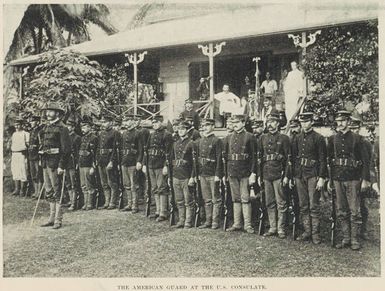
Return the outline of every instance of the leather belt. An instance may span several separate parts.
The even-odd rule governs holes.
[[[279,154],[267,154],[269,155],[264,155],[263,160],[264,161],[278,161],[282,160],[283,156]]]
[[[164,156],[165,154],[166,153],[162,150],[152,149],[149,150],[149,155],[152,156]]]
[[[173,160],[173,163],[172,161],[173,166],[182,166],[187,164],[188,162],[186,160],[182,159],[176,159],[178,160]]]
[[[124,149],[123,151],[122,149],[122,154],[127,155],[131,154],[132,155],[138,154],[136,153],[139,152],[135,149]]]
[[[318,162],[315,160],[308,159],[306,158],[302,158],[298,157],[297,160],[298,160],[300,165],[303,166],[307,167],[309,166],[313,166]]]
[[[199,162],[203,165],[210,163],[214,163],[217,161],[213,159],[199,157]]]
[[[114,150],[112,149],[101,149],[99,150],[100,154],[105,154],[110,153]]]
[[[88,156],[92,153],[90,151],[84,150],[79,150],[79,156]]]
[[[231,154],[229,160],[236,161],[240,161],[249,159],[249,154]]]
[[[43,153],[46,154],[58,154],[60,153],[60,149],[58,148],[52,148],[44,150],[43,149]]]

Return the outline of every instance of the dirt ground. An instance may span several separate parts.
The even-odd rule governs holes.
[[[302,243],[294,241],[289,237],[283,240],[276,238],[264,238],[256,234],[239,233],[227,233],[222,230],[171,229],[167,222],[159,223],[144,217],[143,211],[137,214],[123,213],[116,210],[106,210],[78,211],[71,213],[65,213],[63,227],[59,230],[38,227],[48,219],[48,202],[41,202],[34,226],[30,228],[30,221],[36,201],[25,198],[16,198],[5,192],[3,199],[3,223],[4,277],[304,277],[308,276],[327,277],[369,277],[380,276],[380,222],[378,201],[370,199],[368,204],[370,209],[369,236],[371,240],[363,242],[363,248],[357,252],[347,249],[339,250],[331,248],[329,244],[329,205],[323,205],[322,235],[323,243],[317,246],[310,243]]]

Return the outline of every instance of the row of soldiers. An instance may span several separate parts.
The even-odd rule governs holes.
[[[222,207],[227,208],[229,195],[222,195],[222,184],[230,195],[234,222],[226,231],[243,231],[254,233],[252,222],[252,201],[254,192],[263,193],[263,207],[267,213],[269,229],[263,235],[286,238],[286,226],[290,202],[284,189],[296,187],[298,196],[299,216],[303,231],[298,240],[320,244],[320,199],[326,185],[329,190],[336,189],[336,213],[341,226],[343,239],[338,248],[351,246],[355,251],[361,247],[359,240],[360,228],[366,228],[367,212],[361,192],[371,186],[370,168],[373,163],[378,169],[378,141],[372,150],[370,144],[356,132],[359,125],[357,121],[351,120],[349,111],[341,111],[336,114],[337,133],[326,139],[313,129],[313,114],[309,112],[300,114],[299,120],[290,121],[291,136],[281,133],[279,113],[274,111],[267,116],[266,125],[263,121],[253,120],[253,134],[245,130],[246,115],[234,115],[227,119],[228,134],[223,140],[214,135],[215,123],[214,119],[203,119],[199,133],[193,126],[192,119],[174,120],[172,130],[168,131],[164,125],[162,116],[155,116],[151,119],[153,131],[140,127],[141,117],[137,115],[126,116],[120,129],[114,128],[113,118],[105,116],[100,120],[100,132],[96,132],[92,121],[86,118],[81,121],[82,137],[75,133],[75,120],[68,119],[65,124],[60,120],[64,112],[57,103],[50,103],[45,110],[47,121],[44,127],[34,123],[31,131],[29,153],[30,168],[41,166],[43,170],[45,197],[50,203],[50,217],[45,226],[61,227],[63,214],[63,191],[65,183],[70,195],[72,211],[76,202],[76,186],[80,184],[84,199],[84,210],[98,208],[100,199],[94,197],[103,193],[104,203],[101,208],[111,209],[120,208],[127,211],[138,212],[139,191],[146,191],[147,201],[155,200],[156,210],[152,216],[159,222],[167,220],[177,208],[178,222],[173,226],[179,228],[191,228],[194,224],[194,214],[201,199],[204,203],[205,222],[199,228],[220,228]],[[35,196],[39,195],[41,184],[37,175],[32,175],[35,185]],[[127,198],[127,205],[123,208],[123,193]],[[193,190],[198,184],[201,197]],[[140,172],[146,179],[144,184],[140,177]],[[80,182],[76,179],[78,171]]]

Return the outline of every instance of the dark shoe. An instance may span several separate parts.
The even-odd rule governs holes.
[[[114,205],[111,205],[107,207],[107,210],[112,210],[118,208]]]
[[[211,227],[211,229],[217,229],[220,227],[218,226],[220,225],[216,224],[213,223]]]
[[[58,229],[62,227],[62,224],[60,223],[56,224],[53,224],[55,225],[51,228],[54,229]]]
[[[351,245],[351,249],[353,250],[357,250],[361,249],[361,246],[359,242],[357,241],[352,241]]]
[[[351,244],[350,240],[342,240],[342,241],[341,243],[336,245],[336,248],[339,249],[346,248],[350,246]]]
[[[132,209],[132,213],[134,214],[139,212],[139,210],[137,209]]]
[[[150,214],[149,217],[151,219],[155,219],[159,217],[159,214]]]
[[[156,222],[161,222],[167,220],[167,218],[163,216],[159,216],[156,220]]]
[[[129,211],[132,211],[132,208],[128,206],[125,207],[121,210],[127,212]]]
[[[48,222],[46,223],[41,225],[41,227],[47,227],[54,226],[54,222]]]
[[[311,239],[311,235],[309,233],[305,233],[305,232],[303,233],[295,239],[298,241],[309,241]]]
[[[184,224],[184,228],[187,229],[193,228],[192,227],[192,225],[190,224]]]
[[[268,232],[263,234],[264,237],[269,237],[278,235],[277,234],[277,232],[269,232],[271,231]]]
[[[74,211],[75,209],[73,205],[71,205],[68,209],[68,211]],[[82,209],[84,208],[81,209],[83,210],[86,208]]]
[[[213,227],[212,226],[208,224],[204,224],[198,227],[200,229],[205,229]]]
[[[240,231],[243,229],[241,228],[240,228],[232,226],[233,227],[231,227],[225,230],[228,232]]]

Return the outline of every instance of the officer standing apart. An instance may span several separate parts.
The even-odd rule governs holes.
[[[151,190],[152,194],[155,199],[156,207],[155,215],[149,216],[152,218],[156,218],[156,222],[160,222],[166,220],[168,215],[168,197],[167,180],[166,176],[168,171],[167,167],[166,158],[171,154],[173,140],[171,133],[168,132],[163,125],[163,116],[153,116],[152,123],[154,131],[150,135],[146,147],[147,154],[149,155],[149,162],[148,166],[149,178],[151,182],[152,189]],[[146,172],[146,166],[143,167],[143,172]]]
[[[121,148],[121,155],[122,159],[121,164],[122,168],[123,182],[128,202],[126,206],[123,210],[126,211],[132,211],[132,213],[138,213],[138,202],[137,185],[138,181],[137,177],[136,172],[142,169],[143,152],[143,148],[142,139],[140,135],[140,131],[136,128],[135,115],[131,115],[123,122],[127,129],[123,131],[122,135]]]
[[[118,172],[117,165],[118,167],[117,154],[117,145],[119,138],[119,132],[113,129],[112,126],[113,125],[110,117],[104,116],[101,120],[101,129],[98,140],[97,159],[97,165],[99,168],[100,181],[102,186],[105,198],[105,203],[103,208],[111,210],[117,208],[118,186]]]
[[[321,241],[319,233],[320,231],[320,195],[323,190],[327,173],[327,163],[326,143],[324,138],[313,130],[313,113],[307,112],[299,115],[299,121],[301,122],[302,132],[294,136],[292,140],[293,147],[298,151],[292,160],[296,187],[298,192],[300,215],[300,220],[303,225],[304,231],[296,240],[305,241],[312,239],[314,244],[319,244]]]
[[[68,160],[71,150],[71,143],[68,129],[67,128],[60,119],[61,114],[65,112],[57,103],[53,102],[46,107],[47,124],[42,131],[42,146],[41,150],[42,156],[42,162],[44,181],[46,194],[46,198],[50,205],[50,214],[48,222],[41,226],[44,227],[53,226],[53,229],[61,228],[63,215],[62,206],[63,199],[61,191],[61,185],[60,176],[65,175],[65,170],[68,164]]]
[[[290,167],[289,168],[290,144],[289,137],[278,132],[280,119],[277,111],[274,111],[267,116],[266,124],[268,132],[261,136],[257,149],[258,153],[258,165],[257,169],[260,182],[263,180],[265,189],[266,199],[266,206],[269,218],[270,230],[263,236],[272,236],[278,234],[279,238],[286,238],[285,226],[287,211],[287,199],[283,192],[283,186],[287,185],[289,181],[289,177]]]
[[[220,178],[222,175],[222,160],[221,162],[222,154],[222,144],[219,138],[214,135],[215,119],[206,119],[202,121],[203,131],[203,137],[197,141],[199,161],[200,177],[203,199],[205,203],[206,222],[198,228],[208,228],[217,229],[219,226],[219,221],[221,210],[222,198],[216,185],[220,182]]]
[[[329,181],[328,187],[334,185],[336,192],[336,197],[337,217],[340,221],[343,237],[341,244],[336,245],[337,249],[351,246],[351,249],[356,250],[360,249],[361,247],[358,237],[362,221],[360,210],[361,190],[370,186],[369,182],[370,178],[369,167],[369,157],[363,141],[362,137],[352,132],[348,127],[350,116],[350,112],[346,111],[338,111],[335,120],[337,124],[337,134],[331,136],[328,140],[328,157],[331,168],[331,173],[332,181]]]
[[[91,122],[88,118],[84,118],[81,123],[81,128],[83,136],[81,138],[81,142],[79,148],[79,167],[80,181],[81,187],[84,197],[84,204],[82,208],[84,210],[89,210],[93,209],[93,195],[95,192],[95,181],[93,177],[95,171],[94,167],[95,163],[95,157],[97,145],[98,141],[96,135],[92,132],[91,127]]]
[[[76,177],[77,173],[79,167],[78,162],[79,149],[81,141],[81,137],[77,134],[75,132],[76,121],[73,116],[70,116],[66,122],[67,127],[69,131],[71,143],[71,152],[69,160],[68,167],[66,173],[66,186],[69,193],[70,201],[71,206],[67,209],[71,211],[75,210],[77,197],[77,190],[79,192],[78,177]]]
[[[242,213],[244,220],[244,230],[250,233],[254,233],[254,230],[251,224],[251,214],[252,210],[251,205],[249,189],[249,185],[253,185],[256,181],[255,166],[256,168],[255,143],[255,139],[253,135],[245,131],[245,123],[246,119],[245,115],[234,115],[232,119],[234,131],[229,137],[225,146],[225,151],[227,159],[227,168],[233,204],[233,209],[234,221],[233,226],[225,231],[237,231],[242,229],[241,220],[242,222]]]
[[[179,139],[174,143],[171,158],[173,165],[173,185],[175,194],[175,198],[178,210],[179,220],[175,227],[178,228],[192,228],[194,199],[188,187],[194,185],[194,179],[193,158],[192,154],[193,148],[193,143],[191,138],[188,134],[187,131],[190,126],[189,122],[183,121],[178,125],[178,131]]]

